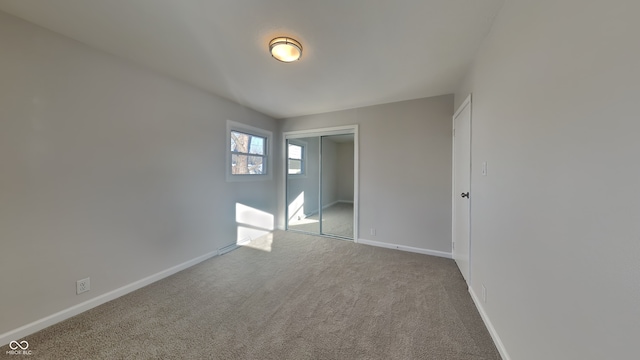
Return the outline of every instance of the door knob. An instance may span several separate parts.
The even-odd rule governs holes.
[[[461,197],[465,198],[469,198],[469,192],[465,192],[467,193],[463,193],[462,192]]]

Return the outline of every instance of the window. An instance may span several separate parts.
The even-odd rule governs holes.
[[[231,173],[234,175],[258,175],[266,173],[266,145],[267,139],[261,136],[235,131],[230,131],[231,141]]]
[[[232,121],[227,121],[227,181],[235,181],[263,179],[270,178],[268,157],[270,153],[270,144],[271,132]]]
[[[294,144],[290,142],[288,145],[288,175],[304,175],[305,171],[304,151],[305,149],[304,145],[300,144]]]

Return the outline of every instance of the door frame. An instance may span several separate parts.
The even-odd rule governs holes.
[[[288,218],[287,189],[288,174],[287,173],[287,140],[311,137],[318,137],[334,135],[354,134],[354,202],[353,225],[354,225],[353,240],[356,244],[358,242],[359,224],[358,225],[359,213],[359,138],[358,134],[359,128],[359,124],[341,126],[324,128],[283,132],[282,141],[284,156],[283,176],[284,196],[284,229],[288,228],[287,220]],[[345,238],[336,237],[320,233],[320,236],[332,237],[345,240]]]
[[[469,108],[469,193],[471,193],[472,166],[471,168],[472,160],[472,94],[469,94],[453,115],[452,120],[452,203],[452,236],[451,240],[452,244],[452,257],[455,261],[455,250],[454,246],[456,238],[456,202],[457,196],[461,196],[456,192],[455,183],[456,179],[455,175],[456,159],[456,154],[455,150],[456,146],[455,127],[455,120],[462,111],[468,106]],[[469,252],[468,267],[466,277],[468,287],[471,283],[472,244],[471,231],[471,213],[472,199],[470,195],[468,200],[469,204],[468,209],[468,222],[467,226],[468,236],[468,254]]]

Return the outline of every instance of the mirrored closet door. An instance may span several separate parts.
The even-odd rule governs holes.
[[[353,133],[343,134],[286,138],[286,204],[287,229],[292,230],[347,239],[354,239],[354,199],[355,137]]]

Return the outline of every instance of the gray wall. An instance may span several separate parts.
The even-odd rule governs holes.
[[[354,202],[354,144],[352,141],[351,143],[339,143],[337,149],[337,168],[338,174],[337,178],[338,184],[338,193],[337,198],[341,201],[347,201]]]
[[[322,206],[323,208],[338,201],[338,181],[337,144],[325,136],[322,140]]]
[[[451,252],[451,135],[453,108],[453,95],[442,96],[380,105],[348,110],[281,120],[280,131],[296,131],[344,125],[359,124],[360,146],[360,188],[359,238],[438,251]],[[284,210],[284,195],[280,195],[279,209]],[[370,235],[369,228],[376,228],[377,236]],[[284,194],[283,182],[279,181],[280,194]],[[282,218],[280,226],[284,224]]]
[[[487,302],[482,305],[512,359],[523,360],[554,359],[629,359],[638,357],[637,341],[640,336],[640,195],[638,100],[640,96],[640,49],[638,45],[640,2],[619,0],[605,1],[515,1],[507,0],[456,96],[459,105],[469,93],[473,93],[471,289],[480,295],[482,283],[487,287]],[[482,161],[488,161],[488,176],[480,176]]]
[[[0,12],[0,215],[0,293],[0,334],[8,331],[217,249],[236,241],[235,203],[241,203],[275,215],[276,208],[275,180],[251,183],[225,183],[226,119],[235,120],[276,132],[276,123],[273,119],[92,49]],[[75,295],[75,281],[91,276],[91,292]]]

